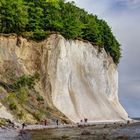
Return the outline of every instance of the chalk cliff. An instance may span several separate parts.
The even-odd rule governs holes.
[[[16,35],[6,36],[0,36],[0,81],[7,83],[12,83],[16,77],[18,77],[24,74],[27,75],[32,75],[37,71],[40,75],[40,80],[35,84],[34,90],[40,94],[46,102],[50,108],[56,108],[66,116],[73,122],[78,122],[82,119],[87,117],[89,121],[111,121],[124,120],[128,118],[127,114],[119,102],[118,97],[118,74],[117,67],[114,63],[111,57],[107,54],[103,48],[99,48],[95,45],[88,42],[77,40],[67,40],[60,35],[53,34],[47,39],[40,42],[30,41],[22,37],[17,37]],[[0,92],[3,93],[3,88]]]

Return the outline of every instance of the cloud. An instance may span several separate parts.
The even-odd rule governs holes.
[[[80,7],[84,8],[88,11],[98,15],[99,17],[103,18],[110,14],[110,15],[121,14],[127,13],[131,12],[140,11],[140,0],[66,0],[69,1],[73,1]]]
[[[124,6],[131,9],[135,9],[140,8],[140,1],[138,0],[115,0],[117,4],[122,5],[124,8]]]

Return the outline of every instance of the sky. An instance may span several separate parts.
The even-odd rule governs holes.
[[[75,1],[76,5],[82,8],[91,13],[95,14],[100,18],[106,20],[111,27],[114,34],[120,43],[121,44],[122,52],[122,57],[120,63],[118,67],[119,75],[119,99],[121,103],[131,118],[132,117],[140,117],[140,24],[140,0],[72,0]]]

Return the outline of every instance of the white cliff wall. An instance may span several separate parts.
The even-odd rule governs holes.
[[[82,119],[87,117],[89,121],[114,121],[127,119],[127,114],[123,108],[120,104],[118,100],[118,75],[117,68],[113,61],[111,57],[107,55],[104,49],[100,52],[98,51],[98,47],[94,46],[87,42],[79,41],[65,40],[62,36],[53,34],[48,39],[38,43],[33,41],[29,41],[21,37],[11,36],[7,37],[1,36],[0,39],[0,79],[5,82],[9,82],[9,78],[14,78],[23,74],[28,74],[32,75],[36,71],[40,73],[41,77],[40,81],[38,85],[36,85],[36,89],[46,100],[49,105],[52,106],[52,104],[68,117],[72,122],[78,122]]]
[[[86,118],[90,121],[112,121],[123,120],[127,119],[127,114],[121,105],[118,100],[118,75],[117,68],[110,56],[108,56],[104,49],[100,53],[97,48],[89,43],[77,40],[75,41],[72,40],[70,41],[65,40],[62,36],[51,36],[48,42],[50,45],[50,52],[48,62],[48,72],[52,88],[52,96],[53,104],[66,115],[70,119],[75,122],[79,122],[81,119]]]

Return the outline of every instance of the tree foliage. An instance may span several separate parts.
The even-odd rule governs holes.
[[[107,52],[111,55],[113,59],[116,64],[119,63],[119,60],[121,56],[120,45],[112,33],[111,29],[108,25],[104,20],[101,20],[95,15],[87,13],[85,10],[77,7],[74,2],[66,2],[63,0],[1,0],[0,3],[0,32],[3,33],[13,33],[32,32],[33,34],[34,39],[40,40],[45,38],[47,34],[48,33],[44,33],[50,31],[48,32],[54,31],[59,32],[65,37],[69,39],[83,38],[84,39],[95,43],[100,46],[103,46]]]
[[[24,1],[20,0],[12,1],[14,0],[1,0],[0,3],[0,32],[5,33],[9,33],[13,32],[18,33],[25,30],[25,28],[28,22],[27,13],[28,15],[27,11],[27,7],[24,5]]]

